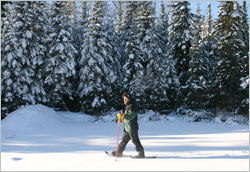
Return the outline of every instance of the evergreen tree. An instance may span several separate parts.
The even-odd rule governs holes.
[[[202,32],[201,39],[202,39],[201,46],[202,52],[201,50],[201,55],[205,57],[210,61],[206,62],[209,68],[209,71],[211,71],[207,73],[207,78],[211,78],[213,73],[214,73],[215,67],[217,65],[218,61],[215,56],[214,53],[213,45],[214,45],[216,41],[215,40],[212,35],[213,23],[212,17],[211,14],[211,5],[209,2],[208,7],[208,12],[206,17],[202,28]]]
[[[103,2],[98,1],[94,3],[94,6],[92,10],[92,16],[90,17],[90,21],[82,47],[80,65],[82,66],[80,70],[80,82],[78,90],[81,100],[82,107],[82,111],[89,113],[95,114],[99,114],[103,111],[108,110],[109,106],[110,95],[112,94],[112,84],[116,83],[117,77],[114,69],[115,63],[112,54],[113,49],[112,45],[107,37],[107,32],[105,29],[103,20],[104,16],[103,7]]]
[[[46,66],[45,70],[46,74],[45,82],[46,86],[46,90],[49,95],[50,99],[50,104],[52,107],[59,108],[67,109],[64,101],[64,97],[68,97],[72,99],[73,91],[71,80],[75,75],[75,55],[77,52],[71,42],[71,31],[69,25],[67,24],[68,20],[66,14],[65,16],[64,8],[66,4],[60,1],[56,2],[53,2],[51,12],[51,18],[50,22],[51,22],[49,33],[49,46],[48,57],[46,60]]]
[[[76,18],[76,2],[74,1],[65,1],[64,3],[66,4],[63,6],[63,10],[65,13],[65,14],[67,17],[69,23],[74,23]]]
[[[122,31],[122,17],[123,13],[122,6],[122,2],[120,1],[118,1],[118,26],[117,31],[118,29],[118,33],[119,35]]]
[[[170,7],[172,14],[172,16],[169,28],[170,32],[169,33],[169,44],[170,50],[168,56],[172,56],[170,57],[176,60],[176,65],[177,75],[178,75],[181,86],[183,88],[180,93],[178,103],[181,104],[186,93],[184,91],[186,83],[188,79],[188,78],[187,74],[189,69],[190,53],[190,49],[192,45],[193,31],[194,29],[195,31],[194,20],[194,14],[191,13],[189,7],[190,3],[187,1],[182,1],[180,2],[171,2]]]
[[[116,38],[117,36],[116,42],[117,40],[116,44],[118,48],[117,52],[118,51],[120,55],[120,65],[123,66],[124,66],[127,56],[127,54],[125,52],[125,48],[127,41],[128,43],[129,30],[130,28],[123,25],[124,19],[124,13],[123,6],[124,2],[119,1],[118,4],[118,22],[117,31]],[[123,72],[121,67],[121,73]],[[128,3],[130,2],[125,2]],[[123,75],[121,76],[123,77]],[[123,78],[121,79],[123,80]]]
[[[165,93],[162,93],[161,98],[159,99],[163,100],[165,99],[164,103],[162,103],[163,107],[163,109],[173,109],[177,108],[177,103],[178,99],[177,98],[179,94],[179,90],[180,84],[179,80],[175,66],[176,64],[176,60],[174,60],[172,56],[168,56],[169,51],[170,47],[168,46],[169,40],[169,32],[168,30],[169,26],[169,22],[168,18],[169,12],[170,11],[166,12],[165,7],[163,2],[161,5],[161,10],[160,21],[158,25],[156,25],[156,32],[154,33],[158,34],[159,41],[159,47],[162,47],[163,52],[164,56],[161,63],[162,65],[158,72],[159,72],[158,76],[162,76],[160,78],[162,81],[161,87],[160,90],[166,90],[167,95],[165,98]]]
[[[195,24],[197,29],[194,32],[194,36],[192,45],[190,49],[190,57],[188,75],[188,79],[186,83],[187,97],[186,95],[185,101],[190,108],[197,109],[203,108],[208,104],[207,100],[207,96],[206,92],[207,88],[207,74],[209,71],[207,63],[208,63],[208,59],[206,59],[206,56],[202,53],[203,49],[202,50],[201,28],[202,22],[201,24],[201,19],[199,3],[197,5],[197,12]]]
[[[127,55],[126,62],[124,66],[123,65],[124,82],[123,80],[124,86],[124,90],[129,92],[129,93],[135,97],[138,90],[136,90],[136,81],[140,80],[143,76],[144,75],[143,70],[143,66],[141,65],[142,59],[143,61],[142,54],[139,48],[139,43],[137,40],[137,34],[138,30],[137,25],[138,12],[137,9],[138,5],[137,2],[131,1],[132,2],[127,2],[124,21],[128,23],[123,25],[124,29],[130,34],[127,38],[128,38],[128,42],[126,44],[125,48],[125,52]],[[137,85],[140,86],[140,84]]]
[[[152,29],[149,33],[148,38],[149,36],[148,42],[150,42],[150,47],[149,51],[150,59],[149,65],[150,63],[150,70],[152,74],[151,83],[152,81],[153,86],[151,86],[151,90],[150,95],[148,98],[149,109],[151,109],[159,111],[165,109],[170,103],[170,102],[167,92],[168,88],[169,90],[168,83],[166,72],[166,62],[167,58],[166,54],[168,38],[168,17],[166,13],[164,4],[162,1],[161,6],[161,12],[159,21],[154,27],[152,26],[151,25]]]
[[[148,41],[149,37],[150,29],[152,32],[152,2],[140,2],[140,6],[139,6],[139,2],[131,2],[130,10],[133,14],[131,29],[129,40],[126,46],[125,50],[128,56],[126,63],[123,68],[124,70],[124,80],[125,90],[129,91],[133,96],[138,103],[139,109],[143,111],[148,105],[146,101],[148,96],[150,95],[150,89],[153,83],[149,81],[152,77],[152,74],[148,68],[149,61],[150,55],[151,50],[146,51],[150,46],[150,42]],[[138,6],[140,10],[138,13],[137,8]]]
[[[168,44],[169,30],[168,32],[169,24],[169,20],[168,15],[170,14],[166,12],[165,6],[163,2],[161,4],[161,9],[160,18],[158,23],[155,28],[156,28],[156,34],[159,34],[159,40],[161,48],[164,52],[165,53],[169,52],[168,51],[167,44]]]
[[[203,58],[204,62],[204,68],[206,65],[206,70],[207,68],[205,75],[204,75],[207,80],[206,85],[207,89],[206,94],[207,97],[206,102],[206,104],[204,100],[203,107],[205,106],[207,108],[214,108],[214,97],[213,80],[213,76],[215,73],[215,69],[217,65],[219,60],[218,59],[215,55],[214,53],[216,49],[217,48],[213,46],[216,42],[216,41],[212,34],[213,28],[213,21],[211,13],[211,5],[212,4],[208,3],[208,12],[205,18],[205,20],[203,24],[202,25],[202,30],[200,46],[200,56]]]
[[[167,56],[166,47],[165,41],[168,39],[163,37],[167,34],[157,29],[155,29],[150,32],[148,41],[150,42],[151,49],[149,49],[150,53],[150,59],[149,63],[147,67],[152,75],[151,82],[153,83],[151,92],[148,98],[149,102],[151,102],[149,108],[154,110],[159,111],[167,109],[172,109],[176,108],[176,103],[177,99],[176,98],[178,94],[178,89],[180,85],[177,75],[175,67],[175,60],[170,57],[172,56]],[[158,23],[162,26],[156,26],[156,28],[164,28],[165,23]]]
[[[247,52],[244,52],[249,54],[249,25],[248,10],[246,5],[246,1],[243,1],[243,5],[241,10],[240,8],[241,21],[243,29],[243,37],[246,49],[244,50]],[[247,62],[248,64],[248,60],[246,60]],[[249,57],[248,55],[247,57]]]
[[[196,37],[195,39],[201,40],[202,27],[203,19],[203,18],[200,13],[200,5],[198,0],[197,4],[196,13],[196,17],[195,22],[194,22],[197,29],[193,32],[195,32],[194,37]]]
[[[18,58],[17,53],[15,46],[17,42],[16,32],[14,30],[14,18],[15,16],[14,9],[13,5],[9,4],[5,4],[4,7],[4,11],[2,11],[2,16],[1,20],[2,26],[1,35],[2,33],[1,42],[1,108],[2,112],[1,115],[2,119],[10,112],[16,109],[16,108],[24,103],[19,95],[18,89],[16,88],[22,88],[21,81],[21,79],[22,63],[20,58]]]
[[[8,6],[7,8],[6,4],[10,4],[11,2],[6,1],[2,1],[1,4],[1,18],[5,18],[7,13],[8,13]],[[2,27],[2,29],[3,29],[3,28]]]
[[[108,51],[110,51],[110,55],[112,58],[112,69],[110,69],[114,72],[114,76],[118,77],[111,83],[112,91],[110,94],[109,106],[120,110],[121,109],[122,109],[124,104],[123,103],[121,100],[122,91],[121,93],[122,87],[123,76],[122,73],[122,65],[123,59],[122,55],[123,51],[120,46],[119,35],[115,30],[114,24],[110,21],[111,22],[107,22],[104,26],[104,30],[107,31],[104,33],[106,37],[106,41],[110,44],[112,48]],[[109,18],[107,18],[107,20],[112,20]]]
[[[212,22],[211,7],[211,3],[208,3],[208,11],[206,16],[205,19],[204,23],[202,25],[202,33],[201,35],[202,39],[209,39],[209,35],[211,35],[212,29]]]
[[[81,55],[81,46],[83,43],[85,39],[85,37],[84,37],[87,30],[89,15],[89,2],[85,1],[82,1],[81,4],[81,11],[76,9],[74,10],[76,14],[74,14],[74,19],[70,21],[73,22],[70,27],[72,28],[72,43],[75,48],[76,48],[77,52],[75,55],[75,70],[76,72],[75,77],[74,77],[69,81],[72,83],[73,91],[73,100],[69,99],[66,99],[69,107],[69,110],[79,112],[81,108],[80,99],[79,95],[78,94],[78,88],[80,81],[80,75],[79,75],[81,67],[80,63]]]
[[[44,90],[43,79],[43,70],[44,60],[47,51],[46,46],[46,27],[48,24],[45,12],[42,10],[43,4],[42,2],[15,2],[13,6],[9,6],[9,14],[5,28],[3,31],[5,35],[2,40],[2,44],[4,48],[2,59],[3,59],[2,64],[2,89],[4,101],[8,104],[12,103],[16,108],[21,105],[27,104],[46,103],[47,101],[46,94]]]
[[[155,45],[151,45],[156,41],[153,42],[153,35],[151,35],[154,30],[153,27],[154,20],[152,2],[150,1],[145,1],[140,3],[141,10],[139,15],[137,19],[136,18],[137,22],[138,31],[136,35],[136,38],[139,45],[139,53],[141,53],[141,57],[140,62],[142,68],[141,73],[142,71],[143,75],[136,79],[134,87],[135,87],[135,96],[137,100],[138,104],[140,104],[139,108],[143,109],[148,108],[152,102],[149,98],[150,94],[151,95],[154,77],[156,72],[153,68],[153,66],[156,60],[154,62],[154,53],[158,54],[159,56],[159,52],[155,52],[155,47],[156,49]]]
[[[125,10],[122,20],[122,29],[124,32],[125,41],[127,42],[129,40],[131,31],[132,31],[132,29],[136,23],[134,22],[136,22],[135,18],[138,16],[138,12],[137,7],[138,9],[138,4],[137,2],[129,1],[127,2],[126,3]]]
[[[241,25],[239,26],[242,26],[242,35],[244,44],[242,44],[242,50],[241,63],[240,65],[242,66],[240,74],[241,79],[240,79],[242,84],[245,85],[243,84],[250,81],[246,81],[249,80],[249,25],[247,9],[246,5],[246,1],[243,1],[243,4],[241,8],[241,6],[237,6],[234,8],[238,9]],[[238,113],[242,113],[248,116],[249,112],[249,86],[242,87],[241,86],[239,91],[240,95],[240,104],[237,110]]]
[[[118,18],[122,20],[121,22],[121,30],[119,34],[119,38],[121,50],[122,59],[121,63],[123,67],[124,66],[128,57],[128,55],[125,51],[125,50],[128,45],[128,43],[132,35],[133,30],[131,29],[134,28],[135,28],[136,23],[135,19],[137,16],[138,11],[136,10],[137,8],[137,2],[129,1],[126,2],[125,10],[122,16]],[[125,72],[124,70],[123,73]]]
[[[200,34],[201,32],[201,23],[200,18],[201,20],[200,12],[199,3],[197,6],[197,13],[196,28],[197,28],[194,32],[194,36],[192,45],[190,49],[190,57],[188,75],[188,79],[186,85],[187,95],[185,99],[185,101],[190,108],[197,109],[204,108],[207,103],[207,97],[206,93],[207,87],[207,80],[206,76],[209,70],[208,71],[207,65],[208,59],[207,61],[206,56],[201,56],[202,54],[201,42],[202,42]]]
[[[240,86],[241,72],[244,67],[242,64],[242,59],[245,55],[243,50],[244,48],[244,42],[242,33],[243,28],[240,22],[241,20],[241,16],[239,10],[239,6],[238,2],[229,1],[225,2],[221,2],[219,8],[219,13],[218,18],[213,35],[217,37],[217,42],[214,47],[217,47],[217,55],[220,60],[216,69],[214,79],[214,89],[216,89],[216,100],[217,107],[224,110],[231,111],[235,111],[237,107],[240,103],[240,93],[239,95]]]

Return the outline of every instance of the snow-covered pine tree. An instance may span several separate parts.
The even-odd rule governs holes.
[[[124,70],[124,82],[125,90],[132,94],[134,98],[138,103],[139,109],[143,111],[147,107],[146,102],[147,98],[150,94],[150,90],[152,82],[149,81],[150,77],[150,70],[147,70],[147,66],[149,62],[147,54],[147,47],[149,47],[147,40],[150,28],[152,31],[152,2],[131,2],[131,6],[130,10],[132,13],[132,25],[130,25],[131,31],[129,40],[126,46],[125,50],[128,56],[125,64],[123,68]],[[140,11],[137,11],[139,6]],[[140,6],[137,5],[140,3]]]
[[[138,15],[138,11],[134,10],[137,8],[137,2],[129,1],[125,2],[122,3],[125,3],[125,8],[124,12],[120,18],[119,16],[119,20],[121,17],[121,27],[119,35],[120,45],[122,51],[121,52],[122,58],[121,56],[122,60],[121,62],[122,66],[124,66],[128,57],[128,55],[125,51],[127,45],[131,36],[132,32],[132,28],[134,27],[135,23],[135,22],[134,18]],[[124,70],[123,73],[125,72]]]
[[[197,11],[195,24],[197,29],[195,29],[194,34],[192,45],[190,49],[190,54],[189,69],[187,73],[188,75],[188,80],[187,80],[185,88],[186,92],[185,102],[190,108],[195,109],[199,109],[204,108],[207,106],[208,102],[206,93],[207,89],[207,74],[209,71],[208,65],[208,61],[202,52],[203,50],[201,46],[202,45],[201,32],[202,34],[201,24],[202,26],[201,19],[200,11],[199,2],[197,5]]]
[[[10,26],[14,29],[14,38],[16,42],[14,46],[13,52],[13,59],[8,59],[12,62],[12,67],[16,68],[14,76],[19,76],[19,78],[15,80],[15,84],[13,81],[12,85],[14,90],[17,90],[12,93],[18,93],[14,96],[20,100],[20,105],[25,104],[30,104],[43,103],[47,102],[46,95],[43,85],[43,71],[42,67],[47,50],[46,45],[46,39],[47,27],[43,27],[48,25],[46,14],[40,9],[43,3],[39,2],[16,2],[14,8],[14,12],[15,16],[13,18],[14,26]]]
[[[48,56],[46,60],[45,77],[46,91],[50,98],[50,106],[57,108],[67,109],[63,97],[65,96],[71,98],[73,94],[73,90],[71,80],[75,75],[75,55],[77,52],[71,42],[71,31],[69,25],[67,24],[68,20],[67,16],[64,10],[66,4],[61,1],[57,1],[52,3],[51,14],[50,18],[49,41],[49,47]]]
[[[153,66],[156,60],[154,62],[154,50],[156,47],[152,45],[153,43],[151,39],[152,39],[152,35],[150,34],[155,30],[153,29],[155,17],[153,15],[153,5],[151,1],[145,1],[140,3],[140,11],[139,15],[137,19],[137,27],[138,31],[136,35],[136,38],[139,45],[139,52],[141,53],[142,57],[140,61],[140,64],[142,68],[141,72],[143,72],[143,75],[135,79],[133,87],[134,87],[135,97],[139,105],[139,108],[143,109],[148,108],[151,106],[152,102],[150,98],[150,95],[152,98],[152,93],[151,95],[152,90],[154,77],[156,75],[155,71],[156,72],[153,68]],[[157,52],[155,53],[158,55],[161,53]]]
[[[123,28],[123,24],[124,12],[124,4],[128,2],[124,2],[118,1],[118,13],[117,11],[118,16],[118,20],[117,27],[115,27],[117,31],[116,36],[116,41],[117,51],[119,52],[120,56],[119,60],[120,62],[121,69],[121,73],[123,72],[122,70],[122,66],[124,66],[127,56],[125,52],[125,47],[128,40],[128,38],[126,38],[128,32],[127,30]],[[122,80],[123,82],[123,78],[122,78],[121,78]],[[122,76],[123,77],[123,74]]]
[[[112,9],[112,5],[106,2],[103,2],[103,12],[104,10],[103,17],[104,15],[103,22],[103,32],[106,42],[108,42],[111,46],[112,47],[109,51],[110,55],[112,59],[111,61],[112,69],[111,69],[114,73],[114,74],[117,78],[111,82],[112,91],[109,95],[108,106],[109,108],[112,107],[120,110],[124,105],[122,101],[121,102],[122,88],[122,83],[123,79],[122,70],[122,66],[124,63],[124,53],[125,55],[124,46],[122,49],[120,35],[121,37],[121,31],[119,34],[119,30],[116,30],[117,21],[116,16],[116,10],[110,10]],[[120,28],[122,25],[121,26],[122,19],[122,7],[121,2],[118,2],[118,6],[120,4],[120,16]],[[115,2],[113,2],[113,5],[115,5]]]
[[[164,2],[161,2],[161,9],[160,18],[157,24],[152,26],[150,31],[149,29],[147,42],[150,42],[150,48],[148,52],[150,57],[149,67],[150,67],[148,71],[151,71],[152,75],[151,81],[153,85],[152,85],[147,99],[149,100],[147,103],[147,108],[159,111],[166,109],[167,105],[170,103],[167,94],[167,88],[168,84],[166,75],[164,75],[166,71],[164,71],[166,57],[166,53],[167,47],[166,48],[168,37],[168,17],[166,13],[165,8]],[[156,15],[152,13],[153,17],[154,16]]]
[[[17,42],[16,32],[14,30],[14,16],[15,18],[14,8],[12,4],[5,3],[3,7],[4,7],[4,11],[2,11],[2,15],[1,22],[2,26],[1,35],[2,33],[1,40],[1,111],[1,115],[2,119],[10,112],[16,109],[21,105],[25,103],[22,101],[17,88],[22,88],[21,82],[21,78],[22,62],[20,58],[18,58],[17,54],[17,50],[15,46]]]
[[[70,23],[74,23],[76,21],[74,21],[76,18],[75,19],[76,15],[76,2],[74,1],[66,1],[64,2],[65,4],[63,8],[64,11],[68,18],[68,22]]]
[[[217,47],[217,51],[216,54],[220,60],[216,68],[214,79],[214,90],[216,90],[215,95],[215,100],[217,107],[223,110],[232,111],[234,112],[241,102],[239,93],[241,81],[241,72],[244,67],[242,64],[242,59],[245,55],[243,50],[244,48],[244,42],[242,32],[243,34],[243,29],[241,23],[241,16],[239,10],[239,6],[238,2],[230,1],[220,2],[218,18],[216,24],[215,29],[213,33],[217,40],[215,47]]]
[[[13,3],[10,1],[2,1],[1,4],[1,18],[5,18],[8,11],[7,7],[8,9],[8,7],[4,5],[9,4]],[[0,28],[3,29],[3,27]]]
[[[125,11],[122,18],[122,29],[124,32],[125,37],[126,41],[128,41],[130,37],[130,32],[132,28],[135,24],[135,17],[139,16],[138,15],[138,11],[135,9],[138,7],[137,2],[128,1],[127,3],[126,1]]]
[[[138,32],[137,22],[138,20],[138,2],[132,1],[127,4],[125,13],[129,18],[130,22],[131,22],[129,26],[130,28],[130,34],[128,42],[126,44],[125,51],[127,55],[126,63],[123,67],[124,81],[123,80],[124,86],[124,90],[129,93],[134,97],[136,101],[140,101],[141,100],[136,97],[142,96],[140,93],[142,85],[140,85],[140,81],[142,81],[144,76],[144,69],[142,65],[143,59],[142,53],[140,48],[139,45],[138,36],[137,38]],[[142,110],[145,106],[145,104],[140,104],[141,107],[138,109]],[[131,16],[128,15],[131,14]]]
[[[117,31],[119,35],[121,33],[123,29],[122,26],[122,22],[123,18],[122,20],[123,16],[122,18],[123,14],[123,10],[122,3],[121,1],[118,1],[118,25],[117,23],[118,27],[117,25]]]
[[[168,56],[172,56],[170,57],[176,60],[176,65],[177,75],[178,75],[181,86],[181,88],[185,89],[185,85],[188,78],[187,73],[189,68],[190,54],[190,49],[192,41],[193,35],[193,31],[195,30],[194,21],[194,14],[190,11],[189,7],[190,3],[187,1],[176,1],[171,3],[169,6],[172,14],[172,16],[169,28],[169,44],[170,50]],[[183,91],[184,90],[181,90],[179,96],[178,104],[181,105],[183,102],[185,95]]]
[[[80,74],[80,69],[81,67],[79,63],[81,58],[81,45],[82,45],[85,38],[85,35],[87,28],[89,16],[89,2],[85,1],[81,1],[81,11],[80,8],[75,8],[74,10],[75,12],[73,20],[71,20],[72,24],[70,24],[70,26],[72,29],[72,43],[75,48],[76,48],[77,52],[75,55],[75,61],[76,65],[75,69],[76,73],[75,77],[71,79],[73,90],[73,100],[66,98],[66,103],[68,104],[69,110],[79,112],[81,107],[79,99],[80,100],[78,93],[78,88],[80,79],[79,72]],[[72,14],[72,13],[73,12],[69,13]]]
[[[83,42],[83,36],[85,32],[86,27],[88,22],[89,15],[88,13],[89,9],[88,6],[88,2],[84,1],[82,2],[81,3],[81,11],[75,9],[76,12],[74,13],[80,13],[80,15],[78,15],[74,14],[73,23],[70,25],[74,26],[72,28],[72,38],[73,36],[72,42],[74,46],[77,50],[78,51],[76,59],[79,59],[80,57],[80,48]]]
[[[107,31],[105,30],[103,18],[104,18],[103,6],[103,2],[99,1],[93,3],[92,16],[90,17],[90,21],[82,47],[80,65],[82,66],[80,70],[80,82],[78,90],[81,100],[82,107],[82,111],[93,114],[99,114],[109,108],[109,103],[111,95],[113,91],[111,86],[117,81],[117,77],[114,69],[115,65],[114,58],[116,58],[112,56],[113,49],[112,45],[107,37]]]
[[[169,26],[169,16],[168,18],[169,12],[166,12],[165,5],[163,1],[161,3],[161,10],[160,17],[158,23],[155,27],[156,27],[156,34],[159,34],[160,35],[159,39],[161,48],[164,52],[165,53],[169,52],[168,51],[168,48],[167,48],[169,32],[168,30]]]
[[[13,2],[8,8],[8,16],[3,31],[4,35],[2,38],[2,48],[3,46],[2,55],[2,96],[4,103],[2,107],[6,105],[10,105],[10,109],[8,111],[14,110],[20,106],[27,104],[46,103],[47,101],[46,94],[44,90],[43,79],[43,70],[44,60],[47,50],[46,46],[47,28],[48,24],[47,19],[47,15],[42,8],[44,7],[42,2]]]
[[[214,92],[212,84],[213,82],[213,77],[212,77],[215,72],[215,67],[217,66],[218,60],[214,53],[216,47],[212,47],[215,43],[216,42],[212,35],[212,31],[214,26],[214,22],[212,18],[211,11],[211,5],[212,4],[208,3],[208,11],[203,24],[202,25],[202,30],[200,46],[200,56],[205,60],[204,64],[206,65],[207,73],[205,74],[207,79],[207,88],[206,95],[207,97],[205,106],[208,108],[213,108],[214,106],[213,96],[214,96],[213,92]]]
[[[196,18],[194,22],[197,30],[194,32],[194,37],[197,37],[198,40],[201,40],[202,28],[203,21],[204,17],[202,15],[201,17],[200,9],[200,5],[198,0],[196,10]]]
[[[241,71],[241,83],[244,85],[244,83],[249,82],[249,27],[249,23],[246,2],[247,1],[243,1],[243,5],[241,6],[236,6],[240,15],[240,20],[242,28],[242,34],[244,45],[241,47],[243,48],[242,51],[243,51],[241,59],[241,63],[240,65],[242,66]],[[244,114],[248,116],[249,114],[249,83],[248,84],[247,86],[243,86],[242,86],[239,91],[240,95],[240,102],[237,112],[240,113]]]
[[[180,86],[175,67],[175,60],[172,59],[171,56],[167,56],[167,52],[168,48],[167,46],[168,38],[168,14],[166,13],[164,4],[162,2],[161,7],[161,14],[159,22],[155,26],[148,36],[149,37],[148,41],[152,44],[150,44],[151,48],[149,49],[151,52],[151,58],[149,64],[149,69],[152,70],[153,78],[152,80],[153,84],[151,95],[149,96],[151,103],[150,109],[154,110],[159,111],[167,109],[174,109],[176,101],[177,93],[177,88]]]
[[[201,35],[202,39],[209,39],[209,37],[207,36],[211,35],[212,29],[212,22],[211,7],[211,3],[208,3],[208,9],[207,14],[205,18],[205,20],[201,27],[202,27],[202,31]]]
[[[39,66],[39,72],[37,72],[37,77],[41,80],[43,89],[46,92],[45,87],[44,78],[45,80],[45,70],[47,63],[46,64],[46,59],[48,56],[49,44],[48,46],[49,26],[49,13],[46,8],[47,8],[47,2],[43,1],[35,1],[33,2],[32,2],[35,15],[34,24],[34,31],[37,35],[38,37],[36,40],[39,42],[36,45],[36,50],[34,50],[34,54],[41,59],[43,59],[38,62]],[[48,104],[49,102],[49,95],[46,93],[46,97],[42,98],[45,100],[41,101],[45,104]]]
[[[247,7],[246,2],[247,1],[243,1],[242,11],[241,9],[240,12],[242,19],[241,19],[243,30],[243,34],[242,32],[244,39],[244,41],[246,45],[245,48],[246,46],[246,50],[245,50],[249,55],[249,24],[248,9],[250,7]],[[248,60],[246,60],[247,62],[248,65]],[[248,55],[247,57],[249,57]]]
[[[207,62],[209,69],[210,72],[206,73],[208,74],[208,76],[207,78],[211,78],[213,73],[214,73],[215,65],[216,67],[218,60],[215,58],[214,53],[213,46],[211,46],[215,43],[215,39],[212,36],[213,22],[214,24],[211,14],[211,5],[212,4],[208,3],[208,12],[205,19],[204,23],[202,25],[202,29],[201,40],[202,38],[201,47],[202,51],[200,52],[202,53],[201,55],[206,57],[209,61],[210,62]]]
[[[81,56],[81,46],[83,43],[85,39],[86,34],[85,33],[87,32],[87,28],[89,21],[89,3],[86,1],[82,1],[81,4],[81,16],[80,14],[77,18],[77,15],[75,16],[76,18],[74,21],[75,21],[72,35],[73,39],[73,44],[75,48],[76,48],[78,52],[76,56],[76,71],[77,75],[76,78],[78,77],[79,72],[80,68],[79,63]],[[80,80],[76,79],[77,80],[79,81]],[[80,12],[79,10],[78,12]]]
[[[122,71],[123,55],[124,49],[122,49],[120,44],[119,33],[116,32],[114,22],[112,16],[106,16],[106,22],[104,26],[106,40],[112,47],[110,51],[110,56],[112,56],[112,69],[114,73],[114,74],[117,78],[111,83],[112,91],[110,94],[109,106],[119,110],[123,108],[124,105],[122,101],[121,102],[122,88],[122,84],[123,78]]]

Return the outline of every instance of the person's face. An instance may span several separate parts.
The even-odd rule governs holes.
[[[123,98],[124,104],[126,104],[129,100],[125,95]]]

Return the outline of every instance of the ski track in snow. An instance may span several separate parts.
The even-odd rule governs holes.
[[[39,105],[31,106],[15,111],[2,121],[1,150],[1,170],[6,171],[75,171],[127,171],[131,170],[136,171],[219,171],[249,171],[249,126],[245,125],[230,125],[218,124],[210,122],[200,122],[194,123],[177,120],[172,120],[163,122],[159,121],[139,121],[139,136],[144,147],[146,156],[159,156],[155,159],[143,159],[119,158],[117,163],[114,157],[109,157],[103,152],[106,150],[116,150],[117,123],[111,122],[107,123],[98,121],[94,122],[94,118],[90,116],[78,113],[62,112],[56,112],[44,106]],[[135,155],[136,153],[134,145],[130,141],[124,153],[128,155]],[[121,126],[120,135],[121,140],[123,128]]]

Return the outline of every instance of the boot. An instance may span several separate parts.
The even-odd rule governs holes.
[[[137,153],[139,154],[133,157],[135,158],[145,158],[145,156],[144,151],[141,151]]]
[[[111,153],[113,157],[114,155],[116,158],[116,151],[112,151]],[[122,152],[121,154],[118,150],[117,157],[122,157]]]

